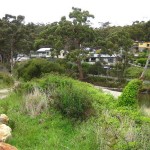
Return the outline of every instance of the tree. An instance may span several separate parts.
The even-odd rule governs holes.
[[[14,62],[13,59],[18,53],[29,54],[31,50],[33,50],[34,49],[33,44],[35,39],[38,34],[39,31],[41,31],[42,27],[41,25],[36,25],[32,23],[29,23],[25,25],[24,22],[25,17],[20,15],[18,16],[14,16],[7,14],[1,19],[0,20],[0,27],[1,25],[0,32],[0,53],[2,56],[4,64],[5,63],[10,63],[11,69],[10,69],[12,72]],[[10,62],[11,59],[11,64]]]
[[[81,62],[85,57],[83,49],[85,47],[90,46],[94,38],[94,35],[93,28],[91,28],[89,24],[90,22],[89,18],[94,18],[93,14],[92,16],[88,11],[83,11],[79,8],[74,8],[73,6],[72,11],[69,15],[70,20],[67,20],[66,17],[62,17],[60,21],[58,22],[53,23],[47,26],[44,31],[41,32],[39,38],[37,42],[39,46],[44,45],[48,45],[50,46],[58,52],[62,49],[64,49],[66,52],[69,51],[68,61],[70,61],[74,63],[78,66],[79,76],[79,77],[82,81],[83,78],[83,74]]]
[[[127,31],[123,29],[122,29],[120,30],[119,30],[110,34],[107,39],[107,49],[110,49],[111,52],[117,54],[121,54],[123,60],[124,66],[124,70],[127,67],[129,59],[129,57],[131,54],[131,53],[130,49],[133,43],[133,42],[130,37]]]

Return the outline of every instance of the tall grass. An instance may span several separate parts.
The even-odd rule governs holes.
[[[11,78],[11,75],[5,72],[0,72],[0,89],[9,87],[13,85],[14,84],[14,80],[12,76]]]
[[[45,93],[38,88],[34,88],[32,92],[30,93],[25,95],[24,99],[23,110],[28,114],[33,117],[34,117],[40,114],[43,110],[47,110],[48,108],[48,103],[47,98]]]

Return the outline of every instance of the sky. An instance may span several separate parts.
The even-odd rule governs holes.
[[[38,23],[51,23],[57,21],[59,21],[62,16],[66,16],[67,17],[72,10],[72,7],[77,7],[82,9],[83,10],[87,10],[96,17],[90,21],[94,24],[92,25],[97,27],[101,26],[99,22],[105,22],[109,21],[112,25],[120,26],[129,25],[138,20],[139,21],[146,21],[150,20],[150,0],[0,0],[0,18],[4,17],[6,15],[4,14],[9,14],[17,16],[17,15],[21,15],[25,16],[25,23],[31,22]]]

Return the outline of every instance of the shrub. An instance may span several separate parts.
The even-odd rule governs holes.
[[[146,64],[147,58],[138,58],[136,61],[137,63],[142,65],[143,66]]]
[[[130,67],[126,69],[124,75],[126,76],[124,77],[131,78],[139,78],[143,70],[143,68],[142,67],[138,68],[140,67]],[[145,79],[149,80],[150,78],[150,69],[147,69],[145,75]]]
[[[141,74],[143,69],[138,67],[130,67],[126,69],[124,74],[125,74],[126,77],[131,78],[136,78],[140,77]]]
[[[19,67],[16,67],[16,71],[18,78],[22,78],[26,81],[28,81],[34,78],[38,78],[42,76],[43,74],[53,72],[64,73],[64,68],[57,63],[53,62],[49,62],[49,61],[45,59],[41,59],[37,58],[39,59],[33,59],[26,62],[21,63],[21,64],[17,66]]]
[[[65,77],[61,76],[51,75],[40,81],[40,84],[46,92],[47,93],[50,93],[50,96],[49,95],[47,96],[52,98],[54,99],[54,101],[53,106],[63,114],[69,117],[75,118],[79,118],[83,119],[89,117],[93,112],[92,100],[93,100],[92,96],[90,96],[90,92],[92,92],[87,88],[89,88],[89,84],[82,83],[78,81],[74,80],[70,78]]]
[[[90,74],[98,75],[101,74],[106,74],[106,70],[105,70],[100,62],[96,62],[95,64],[91,65],[89,65],[88,72]]]
[[[132,106],[137,106],[138,103],[137,100],[138,93],[140,89],[142,86],[142,81],[138,79],[133,79],[135,80],[131,80],[124,89],[120,97],[119,98],[119,105],[122,106],[129,106],[134,107]]]
[[[99,86],[110,87],[114,87],[119,88],[124,87],[124,86],[126,83],[126,79],[116,79],[110,78],[104,77],[106,78],[99,76],[90,76],[84,80],[95,85]]]
[[[27,91],[33,92],[34,88],[35,87],[39,87],[46,95],[48,102],[49,107],[54,108],[59,111],[65,116],[66,116],[70,118],[85,120],[84,119],[88,118],[93,115],[97,112],[97,113],[101,111],[100,107],[95,103],[100,103],[104,101],[104,97],[105,95],[100,92],[91,85],[90,84],[81,82],[64,76],[55,75],[51,74],[52,75],[46,76],[41,79],[32,80],[32,82],[28,82],[24,84],[20,87],[22,91],[28,92]],[[95,101],[94,103],[92,102]]]

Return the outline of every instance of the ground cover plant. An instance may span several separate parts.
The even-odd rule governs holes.
[[[69,149],[74,150],[89,150],[93,149],[97,150],[101,149],[106,150],[112,149],[119,150],[140,149],[138,150],[148,149],[150,146],[149,138],[150,126],[150,118],[143,116],[137,107],[126,107],[122,105],[118,105],[118,101],[111,96],[103,93],[103,92],[96,89],[90,84],[81,82],[67,77],[55,75],[51,75],[38,80],[33,80],[20,86],[20,88],[15,90],[16,92],[11,94],[11,96],[6,98],[0,102],[0,113],[6,113],[10,119],[9,125],[13,128],[13,138],[8,141],[11,144],[15,146],[20,150],[50,150],[48,149],[57,150],[65,150]]]
[[[0,72],[0,89],[3,88],[11,87],[14,83],[14,80],[12,76],[8,73],[4,72]]]

